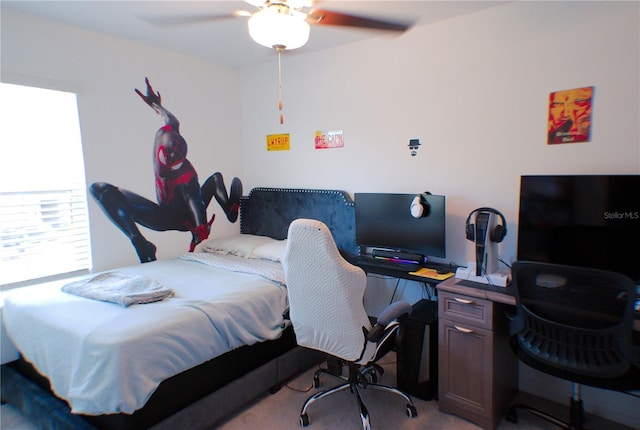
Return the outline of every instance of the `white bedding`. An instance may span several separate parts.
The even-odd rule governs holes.
[[[8,334],[26,360],[51,381],[53,392],[70,403],[73,412],[92,415],[115,413],[131,413],[142,407],[163,380],[238,347],[280,337],[283,325],[283,313],[287,306],[286,290],[282,285],[283,276],[281,263],[261,260],[252,270],[257,273],[241,273],[248,260],[237,256],[210,254],[196,262],[199,252],[173,259],[157,261],[120,269],[121,273],[140,274],[155,279],[175,291],[175,296],[158,302],[124,307],[111,303],[85,298],[61,292],[61,285],[33,287],[17,290],[4,300],[4,323]]]

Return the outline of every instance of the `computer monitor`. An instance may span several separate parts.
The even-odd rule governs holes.
[[[370,248],[418,254],[427,257],[446,257],[445,232],[445,196],[428,194],[423,197],[429,208],[428,215],[420,218],[414,218],[410,211],[411,204],[416,194],[368,193],[355,193],[355,208],[356,242],[362,248]]]
[[[540,176],[521,176],[519,211],[517,256],[519,260],[537,261],[596,268],[625,274],[640,284],[640,175],[538,175]]]

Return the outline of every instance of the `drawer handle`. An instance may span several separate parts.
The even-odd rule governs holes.
[[[454,297],[454,300],[460,303],[467,304],[472,304],[473,302],[472,300],[464,299],[456,297]]]
[[[455,329],[461,332],[466,333],[473,333],[474,331],[473,329],[469,329],[457,326],[458,325],[454,325]]]

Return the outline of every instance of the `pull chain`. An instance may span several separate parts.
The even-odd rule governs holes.
[[[282,78],[281,57],[281,53],[284,47],[276,47],[278,54],[278,101],[279,119],[281,125],[284,121],[283,111],[282,92]]]

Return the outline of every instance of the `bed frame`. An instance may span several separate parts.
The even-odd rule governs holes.
[[[121,414],[90,416],[72,414],[68,405],[50,393],[48,380],[38,374],[28,363],[21,359],[2,366],[2,401],[11,404],[42,429],[88,429],[129,430],[147,428],[158,430],[181,428],[200,429],[209,428],[232,415],[239,409],[269,391],[274,392],[288,379],[322,361],[325,357],[321,353],[296,346],[294,331],[289,326],[281,338],[236,349],[163,381],[144,407],[132,414]],[[346,256],[356,255],[354,202],[346,192],[335,190],[255,188],[241,200],[240,221],[240,233],[268,236],[277,239],[286,239],[289,224],[296,218],[309,218],[321,220],[329,227],[341,252]]]

